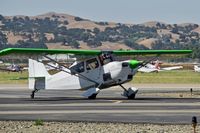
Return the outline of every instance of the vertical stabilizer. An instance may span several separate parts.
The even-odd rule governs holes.
[[[46,83],[47,78],[50,77],[50,76],[45,67],[44,64],[34,60],[30,59],[29,60],[29,89],[45,89]]]

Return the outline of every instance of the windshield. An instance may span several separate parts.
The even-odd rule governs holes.
[[[71,67],[70,70],[74,73],[80,73],[84,72],[84,62],[81,62]]]

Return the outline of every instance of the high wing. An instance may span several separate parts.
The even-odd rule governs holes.
[[[200,65],[194,65],[194,71],[196,72],[200,72]]]
[[[137,70],[140,72],[147,73],[154,72],[167,71],[174,70],[181,69],[184,67],[182,66],[176,66],[172,67],[167,67],[158,69],[156,68],[150,68],[142,67],[139,69]]]
[[[81,50],[69,49],[65,50],[59,49],[48,49],[30,48],[7,48],[0,51],[0,56],[12,54],[31,54],[29,55],[36,54],[46,55],[49,54],[67,54],[84,55],[99,55],[103,53],[110,53],[110,54],[122,56],[123,55],[154,55],[171,54],[187,54],[192,52],[192,50],[115,50],[111,51],[93,50]]]
[[[154,72],[167,71],[181,69],[183,68],[183,66],[179,66],[167,67],[162,68],[158,67],[158,69],[155,65],[149,64],[146,65],[138,69],[139,72],[147,73]]]
[[[175,66],[173,67],[168,67],[162,68],[158,71],[166,71],[173,70],[182,69],[184,67],[182,66]]]
[[[140,72],[145,73],[158,72],[158,69],[154,68],[150,68],[142,67],[137,70]]]
[[[69,54],[84,55],[97,55],[101,54],[101,51],[99,50],[81,50],[69,49],[71,50],[67,49],[69,50],[55,49],[47,49],[31,48],[7,48],[0,51],[0,56],[6,55],[14,53],[15,54],[45,54],[43,55],[48,54]]]
[[[156,68],[156,66],[149,63],[138,69],[139,72],[147,73],[154,72],[158,72],[158,68]]]

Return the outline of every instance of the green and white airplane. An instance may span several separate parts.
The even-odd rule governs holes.
[[[138,69],[144,66],[151,61],[155,59],[144,61],[133,60],[129,60],[117,61],[112,57],[119,56],[146,55],[155,55],[155,57],[165,54],[188,54],[192,52],[191,50],[130,50],[126,51],[122,50],[104,51],[98,50],[69,50],[47,49],[25,48],[8,48],[0,51],[0,56],[4,56],[9,55],[9,56],[26,55],[29,59],[29,89],[33,90],[30,98],[34,98],[34,93],[42,89],[47,90],[70,90],[74,89],[79,90],[84,90],[83,96],[84,96],[90,99],[95,99],[98,93],[103,89],[108,88],[112,86],[121,86],[124,92],[123,95],[129,99],[134,99],[138,89],[134,87],[127,88],[123,87],[123,84],[132,80]],[[47,55],[53,55],[54,54],[73,54],[79,56],[88,56],[88,58],[80,61],[75,61],[71,66],[67,67],[61,64]],[[59,64],[59,67],[55,68],[59,70],[57,74],[50,75],[46,69],[44,64],[38,59],[33,58],[33,55],[39,55],[43,57],[47,58],[53,62]]]

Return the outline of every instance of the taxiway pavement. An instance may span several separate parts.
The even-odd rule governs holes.
[[[72,90],[66,91],[50,91],[44,90],[40,91],[35,95],[35,99],[30,99],[31,90],[27,90],[27,86],[21,85],[0,85],[0,120],[35,120],[39,119],[51,121],[79,121],[112,122],[121,122],[144,123],[165,123],[176,124],[191,123],[191,118],[194,116],[200,117],[200,86],[184,86],[186,85],[176,87],[164,86],[151,87],[141,86],[135,100],[128,100],[121,95],[122,91],[119,87],[115,87],[110,89],[102,90],[95,100],[88,100],[80,95],[84,92]],[[190,94],[190,88],[193,88],[193,95]]]

